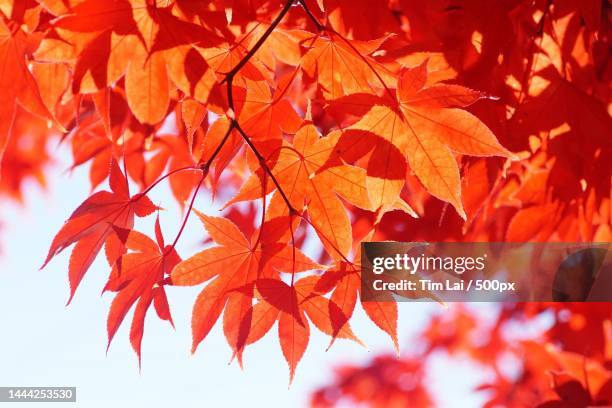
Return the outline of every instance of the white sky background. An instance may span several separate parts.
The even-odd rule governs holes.
[[[340,340],[326,353],[329,338],[312,327],[309,346],[298,367],[293,385],[288,389],[288,368],[280,350],[276,328],[244,352],[245,369],[241,370],[235,362],[228,366],[231,353],[218,323],[194,355],[190,355],[191,337],[190,321],[192,305],[200,288],[170,287],[167,292],[176,329],[158,319],[152,308],[147,316],[142,350],[143,358],[142,373],[138,369],[137,359],[129,343],[128,336],[131,313],[126,317],[106,356],[106,317],[113,293],[100,294],[109,270],[103,255],[99,256],[84,278],[70,306],[64,307],[69,295],[67,272],[70,248],[54,258],[44,271],[38,271],[54,235],[68,216],[90,194],[86,168],[80,168],[71,174],[65,173],[69,160],[64,149],[58,150],[61,162],[48,172],[49,186],[46,192],[29,184],[26,190],[26,207],[20,207],[4,199],[0,206],[0,386],[77,386],[77,404],[65,404],[69,407],[107,407],[113,405],[139,407],[235,407],[248,406],[289,407],[306,405],[310,391],[332,379],[333,367],[345,362],[361,363],[381,352],[392,352],[391,340],[359,311],[351,321],[354,331],[369,347],[369,351],[351,342]],[[484,400],[470,391],[483,379],[483,374],[467,363],[446,364],[437,362],[432,385],[441,407],[476,407]],[[400,308],[399,339],[404,353],[410,349],[409,337],[422,328],[432,311],[439,310],[439,306],[428,303],[401,303]],[[164,182],[154,190],[152,200],[167,209],[160,217],[166,241],[172,241],[183,217]],[[202,249],[197,245],[206,235],[196,216],[191,218],[178,246],[179,253],[185,258]],[[145,222],[137,221],[136,228],[152,236],[153,214]],[[196,199],[196,208],[215,215],[204,195]],[[39,405],[20,403],[19,407]],[[54,402],[53,407],[64,406]]]

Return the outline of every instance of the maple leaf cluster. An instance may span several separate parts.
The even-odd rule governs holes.
[[[600,0],[429,1],[247,0],[193,2],[185,0],[0,0],[0,151],[4,152],[2,180],[16,196],[22,179],[31,176],[44,181],[45,149],[30,149],[56,137],[71,147],[74,168],[87,165],[93,193],[75,210],[54,238],[44,264],[72,245],[69,267],[70,300],[95,258],[103,249],[111,271],[104,290],[115,293],[107,323],[109,340],[133,307],[130,340],[140,359],[145,317],[152,305],[159,318],[172,322],[167,292],[177,286],[204,286],[192,309],[193,351],[223,315],[223,330],[234,357],[241,363],[245,348],[277,326],[281,349],[288,363],[291,378],[308,345],[311,325],[332,337],[360,341],[349,325],[360,296],[359,245],[367,240],[432,241],[609,241],[611,212],[609,6]],[[165,242],[158,207],[151,202],[148,193],[166,181],[185,214],[171,243]],[[182,259],[175,247],[191,214],[196,213],[213,245]],[[398,345],[395,302],[360,302],[368,317]],[[197,197],[223,201],[223,213],[213,216],[195,210]],[[135,229],[138,219],[159,213],[151,237]],[[311,239],[318,243],[310,258],[302,250]],[[108,181],[110,191],[98,187]]]
[[[473,390],[464,390],[481,396],[485,407],[513,407],[570,408],[612,405],[612,324],[610,306],[604,303],[582,304],[575,303],[557,304],[523,303],[497,306],[495,318],[491,319],[462,305],[453,306],[449,312],[435,314],[410,344],[413,352],[401,358],[384,354],[375,357],[363,365],[347,364],[336,368],[333,381],[311,393],[311,407],[329,407],[352,403],[370,407],[437,406],[438,398],[431,379],[435,372],[431,360],[443,358],[445,367],[467,360],[474,365],[473,369],[485,374],[485,380]],[[542,329],[542,320],[553,320],[546,329]],[[528,329],[523,334],[517,327]]]

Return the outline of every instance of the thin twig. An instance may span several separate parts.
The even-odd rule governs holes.
[[[188,166],[176,169],[171,171],[164,175],[159,178],[145,189],[145,190],[138,194],[138,198],[144,196],[149,192],[162,181],[172,175],[176,173],[181,172],[187,170],[196,170],[199,168],[196,166],[191,165],[193,166]]]
[[[276,178],[267,164],[265,159],[255,146],[248,136],[236,121],[235,123],[236,129],[241,135],[249,147],[253,152],[257,158],[260,165],[269,176],[289,209],[290,213],[295,213],[297,212],[290,202]]]
[[[276,27],[287,13],[294,2],[294,0],[289,0],[285,5],[282,10],[279,14],[260,38],[250,51],[247,52],[247,53],[230,72],[228,72],[221,84],[228,82],[233,79],[233,78],[243,67],[259,49],[271,34]]]
[[[220,152],[230,135],[235,126],[233,122],[230,122],[230,125],[224,136],[222,140],[216,148],[209,159],[208,159],[206,163],[201,163],[199,164],[199,168],[203,171],[208,172],[209,169],[211,164],[214,159]]]
[[[215,158],[219,153],[227,140],[232,131],[234,126],[230,124],[230,125],[224,137],[215,150],[209,159],[198,167],[202,171],[202,175],[194,192],[188,208],[187,212],[180,229],[175,238],[171,246],[173,249],[178,241],[186,225],[188,219],[193,208],[194,203],[198,192],[204,180],[208,174],[210,166]]]

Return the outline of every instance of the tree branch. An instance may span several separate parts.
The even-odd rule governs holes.
[[[222,83],[227,82],[227,93],[228,105],[231,111],[228,115],[231,121],[232,126],[238,131],[246,143],[257,158],[261,167],[270,177],[275,186],[288,208],[291,216],[298,213],[292,205],[271,170],[262,154],[258,150],[253,143],[250,138],[242,128],[235,117],[235,110],[233,94],[233,79],[264,43],[287,13],[296,0],[289,0],[278,15],[259,39],[253,47],[226,76]]]
[[[236,128],[243,138],[249,147],[253,152],[257,158],[261,167],[262,167],[270,177],[276,188],[288,207],[291,214],[292,213],[297,213],[296,209],[292,205],[284,192],[276,178],[267,164],[265,159],[254,145],[248,136],[243,130],[237,122],[235,122]],[[263,193],[265,194],[265,190]]]
[[[271,34],[283,18],[287,13],[293,4],[295,0],[289,0],[285,5],[282,10],[277,17],[276,17],[268,28],[253,47],[238,63],[233,69],[229,72],[221,83],[230,82],[233,78],[243,67],[259,49]]]
[[[240,126],[234,115],[233,84],[233,79],[246,64],[256,53],[287,13],[296,0],[290,0],[285,5],[279,14],[257,42],[238,63],[226,76],[221,84],[227,82],[227,92],[228,104],[231,111],[228,115],[230,119],[230,125],[222,140],[215,149],[210,158],[204,163],[200,163],[196,166],[190,166],[172,171],[157,180],[138,196],[144,195],[166,178],[180,171],[191,169],[198,169],[203,173],[194,192],[184,219],[178,232],[170,248],[175,247],[183,232],[193,207],[198,192],[209,171],[210,166],[215,158],[220,152],[233,130],[237,130],[258,159],[261,166],[270,177],[289,209],[291,217],[297,213],[286,196],[280,185],[267,164],[264,158],[254,145],[248,136]]]

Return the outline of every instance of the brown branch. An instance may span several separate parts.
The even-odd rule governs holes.
[[[234,77],[252,57],[259,49],[271,34],[283,18],[287,13],[293,4],[295,0],[289,0],[285,5],[282,10],[277,17],[276,17],[268,28],[253,47],[238,63],[230,72],[228,72],[221,84],[227,82],[229,83]]]
[[[234,116],[233,85],[233,79],[244,66],[256,53],[287,13],[295,0],[290,0],[285,5],[282,10],[257,42],[228,74],[221,83],[227,82],[227,90],[228,104],[232,112],[230,115],[230,125],[222,140],[215,149],[210,158],[204,163],[200,163],[196,166],[190,166],[172,171],[163,176],[157,180],[144,191],[139,197],[144,195],[166,178],[178,172],[190,169],[199,170],[203,173],[194,192],[184,219],[178,232],[170,248],[175,247],[183,232],[193,207],[198,192],[201,187],[213,161],[219,153],[234,129],[238,131],[258,159],[261,167],[269,174],[277,189],[283,198],[289,209],[291,215],[298,213],[292,206],[274,175],[263,157],[243,130]]]
[[[257,158],[261,167],[270,177],[275,186],[289,209],[290,214],[297,213],[296,209],[292,205],[283,190],[270,168],[267,164],[265,159],[255,146],[248,136],[243,130],[240,126],[236,120],[235,122],[235,126],[238,131]],[[265,194],[265,190],[263,193]]]
[[[207,174],[214,159],[220,152],[230,135],[235,126],[232,121],[222,140],[216,148],[209,159],[204,163],[199,163],[198,168]]]
[[[231,111],[228,116],[230,117],[232,127],[238,131],[246,143],[257,158],[261,167],[270,177],[276,188],[286,204],[291,215],[298,213],[290,202],[263,156],[254,145],[250,138],[241,127],[235,116],[235,108],[233,94],[233,82],[234,78],[239,72],[254,55],[264,43],[287,13],[292,5],[294,4],[295,0],[289,0],[285,5],[277,17],[273,21],[268,28],[262,35],[253,47],[226,76],[221,83],[227,83],[227,93],[228,105]]]
[[[233,81],[235,77],[256,53],[269,37],[288,12],[293,4],[297,2],[301,5],[308,17],[314,24],[319,31],[328,30],[314,15],[303,0],[289,0],[277,16],[251,49],[245,55],[226,75],[220,84],[227,83],[227,96],[229,109],[228,116],[230,120],[230,125],[224,137],[208,160],[195,166],[186,167],[170,172],[156,181],[141,194],[145,194],[164,179],[177,172],[189,169],[198,169],[202,171],[202,176],[191,199],[187,213],[178,233],[172,245],[173,249],[182,234],[194,204],[198,192],[208,172],[213,160],[219,153],[233,130],[237,130],[258,160],[260,166],[270,177],[280,195],[289,209],[290,221],[299,213],[292,205],[266,161],[266,160],[253,143],[251,139],[242,128],[235,117],[235,108],[233,94]],[[362,55],[342,36],[333,30],[329,29],[349,45],[362,59],[374,73],[385,89],[390,93],[388,87],[376,71]],[[351,262],[330,242],[332,246],[346,262]],[[312,227],[316,229],[313,224],[302,216]],[[265,185],[263,194],[265,194]]]

